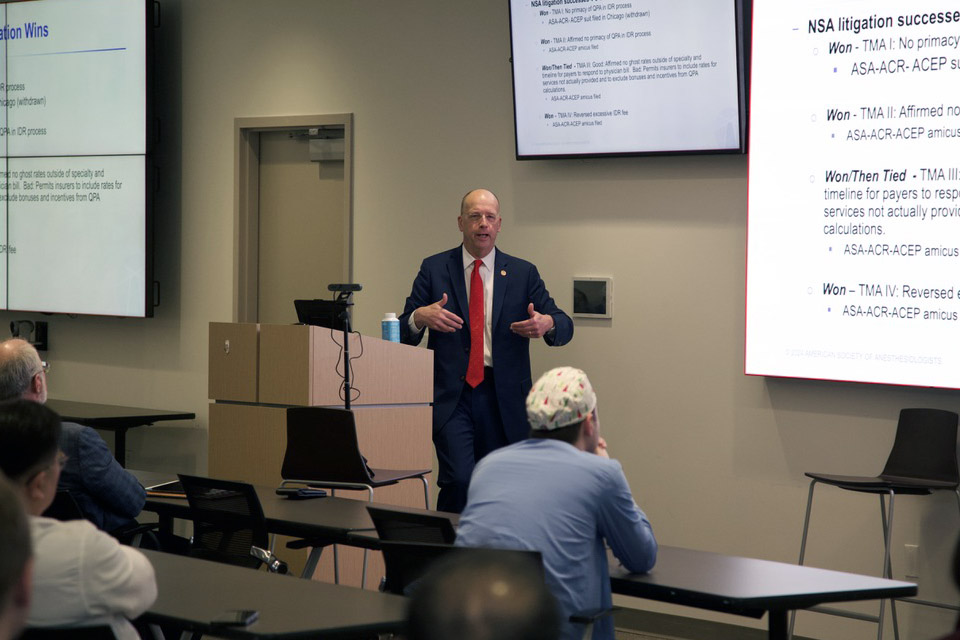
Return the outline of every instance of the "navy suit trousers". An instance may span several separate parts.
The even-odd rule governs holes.
[[[484,380],[475,389],[465,383],[458,403],[451,417],[433,436],[438,457],[439,469],[437,484],[440,490],[437,503],[437,509],[460,514],[466,504],[468,485],[476,462],[489,453],[509,443],[505,434],[495,392],[492,367],[485,367]]]

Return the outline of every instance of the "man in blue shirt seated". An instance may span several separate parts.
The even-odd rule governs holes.
[[[70,492],[86,518],[104,531],[116,531],[123,527],[134,524],[145,503],[145,491],[136,478],[120,466],[99,434],[92,428],[73,423],[63,422],[59,448],[67,457],[61,474],[58,489]],[[46,402],[48,392],[46,370],[37,351],[30,343],[15,337],[0,343],[0,401],[20,398],[42,404]]]
[[[609,458],[605,441],[600,437],[596,396],[584,371],[564,366],[547,372],[534,384],[526,400],[527,416],[531,426],[530,438],[492,453],[479,462],[470,481],[467,502],[458,530],[457,545],[536,550],[542,554],[547,584],[557,599],[564,620],[572,614],[611,606],[611,591],[604,540],[628,571],[648,572],[656,561],[657,545],[649,522],[634,500],[620,464]],[[593,640],[614,640],[613,621],[609,616],[598,621],[594,628]],[[562,638],[571,640],[582,637],[583,625],[565,622]]]

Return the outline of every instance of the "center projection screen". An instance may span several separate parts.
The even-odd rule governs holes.
[[[671,153],[739,153],[745,146],[742,63],[743,0],[510,0],[511,40],[515,117],[516,151],[518,159]]]
[[[804,1],[754,0],[748,213],[745,370],[747,374],[950,388],[960,387],[960,88],[960,6],[943,0],[892,1],[888,0]]]
[[[148,301],[148,235],[146,199],[147,116],[147,3],[143,0],[34,0],[0,5],[3,19],[0,29],[0,136],[2,147],[0,169],[0,309],[11,310],[142,317],[153,313]]]

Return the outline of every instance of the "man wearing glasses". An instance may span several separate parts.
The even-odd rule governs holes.
[[[573,324],[569,316],[555,305],[535,265],[494,248],[502,224],[499,199],[488,189],[474,189],[463,197],[457,224],[463,237],[462,246],[424,259],[400,318],[401,342],[418,345],[426,328],[430,328],[428,347],[434,351],[433,438],[439,462],[438,485],[440,489],[437,506],[442,511],[460,512],[465,502],[470,475],[476,462],[493,450],[525,438],[528,428],[524,413],[524,399],[531,386],[530,341],[542,338],[550,346],[562,346],[573,338]]]
[[[99,530],[85,520],[62,522],[41,516],[55,498],[61,469],[67,458],[58,449],[61,426],[60,418],[55,412],[33,401],[14,400],[0,405],[0,470],[19,489],[28,514],[34,554],[33,581],[30,610],[26,625],[32,627],[74,627],[109,624],[118,640],[140,640],[130,620],[142,614],[156,600],[157,590],[153,567],[143,554]]]
[[[63,425],[59,448],[68,456],[60,478],[59,489],[69,491],[86,518],[105,531],[119,531],[132,524],[141,511],[145,501],[145,491],[136,479],[119,465],[104,441],[94,429],[67,421]],[[49,368],[31,344],[19,338],[13,338],[0,343],[0,401],[20,398],[42,404],[46,402],[48,390],[46,373]]]

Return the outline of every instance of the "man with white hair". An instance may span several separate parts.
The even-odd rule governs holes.
[[[93,428],[64,421],[59,446],[67,458],[60,477],[59,489],[68,491],[77,503],[86,518],[102,530],[117,532],[133,524],[145,504],[145,491],[136,478],[120,466],[99,434]],[[44,404],[48,394],[46,367],[35,348],[19,337],[0,342],[0,402],[18,398]]]
[[[609,457],[604,439],[600,437],[596,395],[585,373],[569,366],[549,370],[534,384],[525,402],[531,428],[530,438],[491,453],[477,464],[469,485],[467,505],[461,518],[456,545],[535,550],[542,554],[547,584],[557,599],[564,620],[572,614],[611,606],[611,592],[604,540],[628,571],[648,572],[656,561],[657,545],[649,521],[634,500],[620,464]],[[614,640],[613,620],[607,616],[594,626],[593,640]],[[583,625],[566,623],[562,638],[571,640],[582,637]]]

